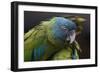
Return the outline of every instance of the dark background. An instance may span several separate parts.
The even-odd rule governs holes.
[[[63,17],[64,15],[64,17],[69,16],[81,16],[85,18],[87,20],[84,22],[83,29],[82,33],[77,36],[76,39],[80,45],[80,46],[82,50],[82,52],[79,52],[80,59],[86,59],[90,58],[90,15],[88,14],[83,14],[69,13],[60,13],[56,12],[58,13],[48,12],[40,12],[28,11],[24,11],[24,33],[28,32],[28,30],[29,30],[35,26],[36,25],[40,23],[42,22],[40,21],[44,21],[49,19],[53,17],[59,16]]]

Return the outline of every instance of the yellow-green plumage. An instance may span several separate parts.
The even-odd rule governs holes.
[[[55,24],[55,17],[53,18],[49,21],[44,21],[42,22],[38,25],[34,27],[26,33],[25,32],[24,39],[24,61],[35,61],[39,60],[37,61],[44,60],[48,60],[49,58],[53,60],[64,59],[72,59],[72,53],[73,55],[72,51],[73,52],[72,48],[75,49],[75,54],[76,58],[74,59],[78,59],[79,57],[77,52],[77,48],[80,48],[78,47],[80,46],[76,47],[77,46],[73,44],[76,44],[74,43],[73,42],[71,47],[70,44],[68,42],[64,41],[65,42],[60,42],[59,39],[55,38],[54,33],[53,35],[52,29]],[[52,59],[51,57],[52,55]]]

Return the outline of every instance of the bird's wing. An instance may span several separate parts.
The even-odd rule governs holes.
[[[32,56],[33,49],[37,49],[35,48],[37,47],[43,43],[45,41],[46,37],[46,30],[45,26],[40,24],[40,25],[37,26],[32,29],[27,33],[25,34],[24,41],[24,60],[26,61],[30,61]]]

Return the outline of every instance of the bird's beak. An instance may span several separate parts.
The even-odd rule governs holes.
[[[75,31],[72,31],[69,36],[68,36],[66,40],[71,42],[70,43],[70,44],[74,42],[76,35]]]
[[[76,33],[75,32],[71,35],[70,36],[70,44],[74,42],[73,41],[75,40]]]

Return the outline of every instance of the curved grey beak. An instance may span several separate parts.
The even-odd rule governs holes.
[[[69,36],[65,39],[68,41],[70,41],[70,44],[74,42],[76,35],[75,30],[71,30],[73,31],[70,31]]]

